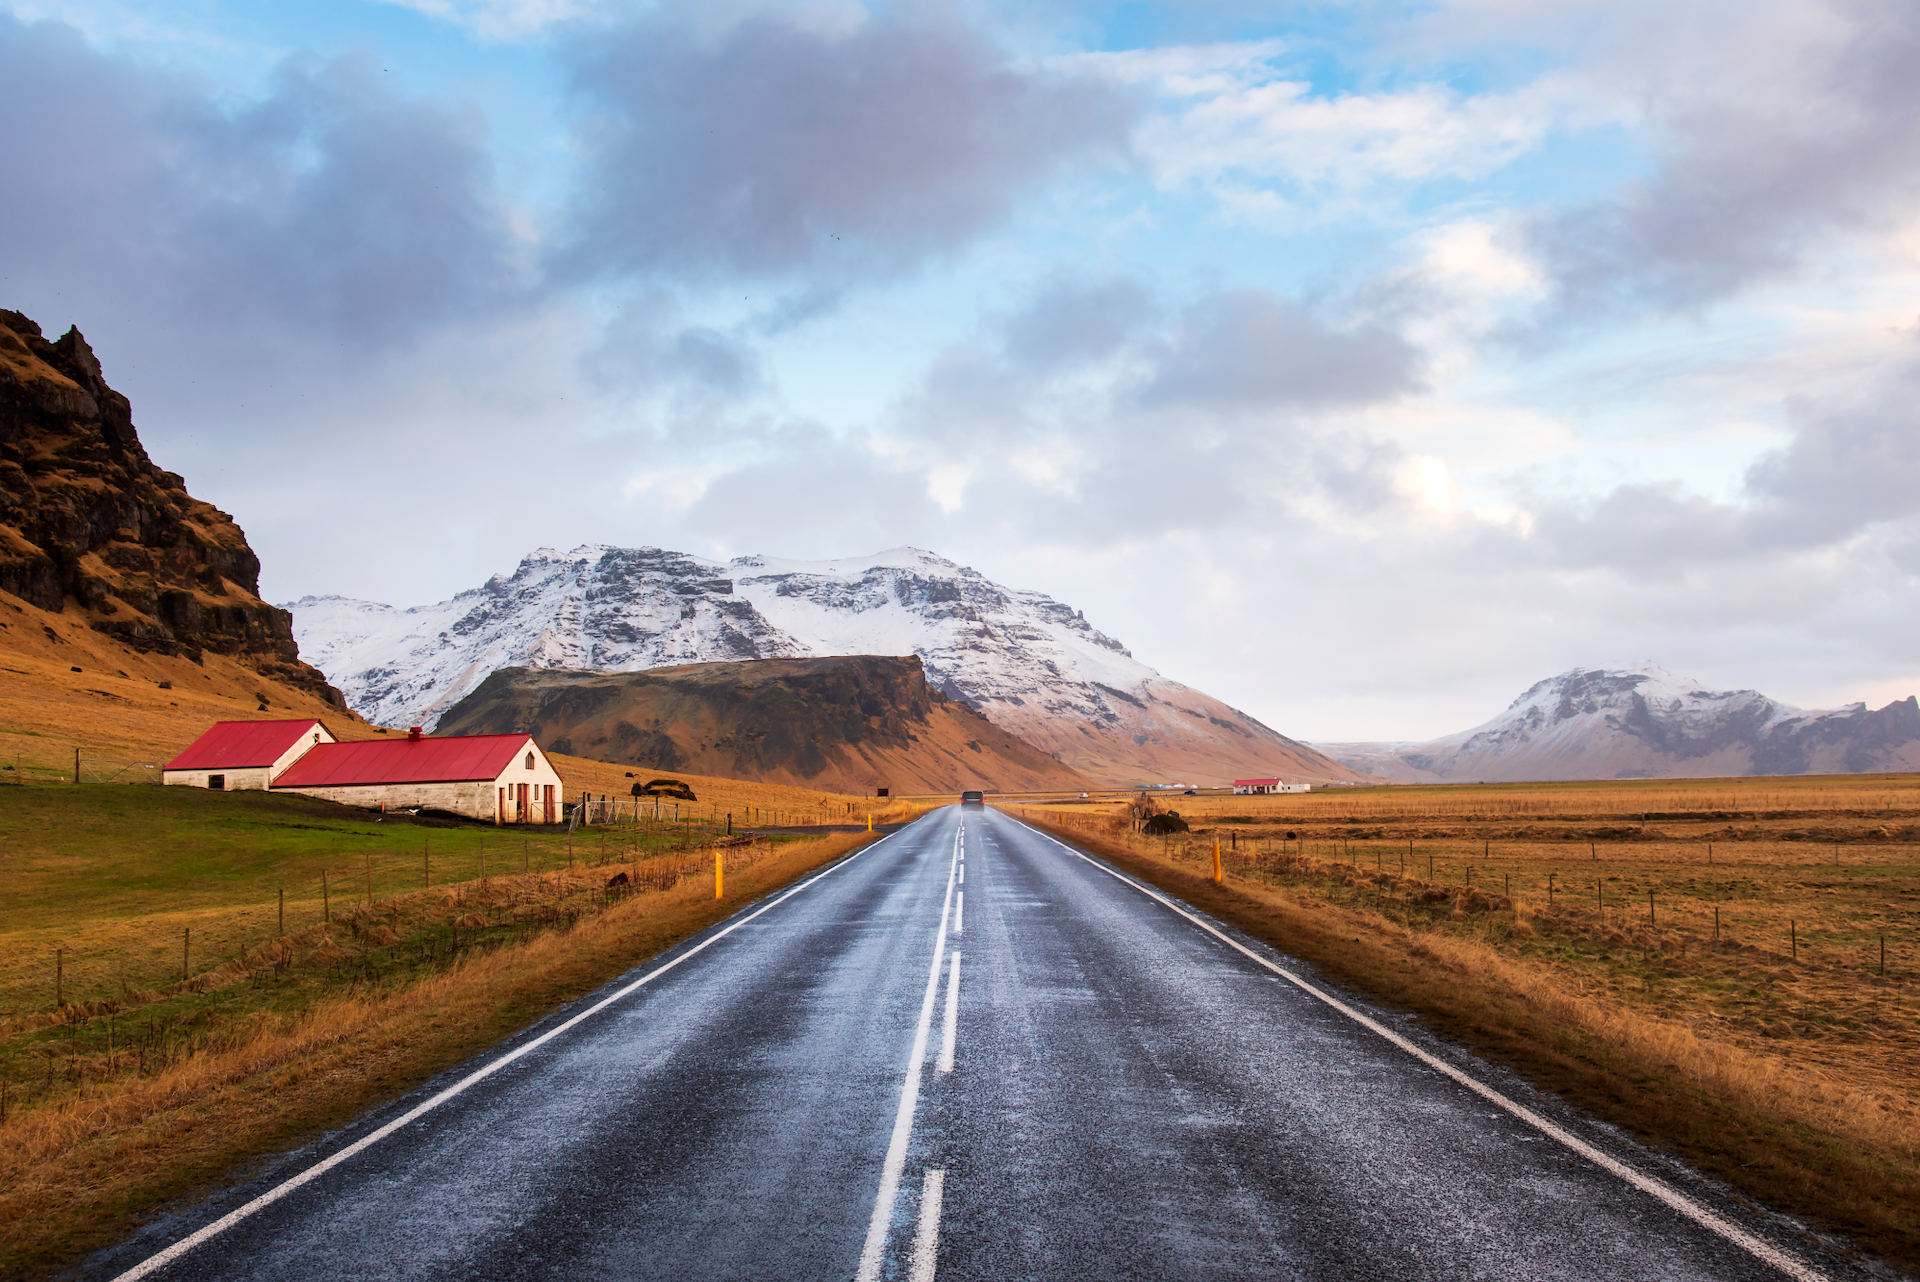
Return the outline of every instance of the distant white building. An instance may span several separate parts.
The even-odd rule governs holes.
[[[1306,783],[1286,783],[1277,778],[1234,780],[1233,791],[1235,795],[1268,795],[1304,793],[1311,791],[1311,785]]]

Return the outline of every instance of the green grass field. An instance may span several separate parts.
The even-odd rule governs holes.
[[[702,824],[624,826],[548,834],[397,814],[384,816],[296,796],[177,788],[85,785],[7,788],[0,797],[0,1073],[9,1107],[41,1101],[100,1074],[113,1075],[176,1049],[202,1046],[267,1015],[291,1015],[345,986],[397,982],[450,961],[455,949],[490,948],[576,915],[606,880],[589,870],[612,861],[655,869],[657,883],[693,873],[685,848],[710,836]]]

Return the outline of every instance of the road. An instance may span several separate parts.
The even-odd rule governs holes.
[[[89,1263],[88,1276],[181,1279],[565,1278],[570,1279],[1138,1278],[1763,1279],[1850,1275],[1769,1219],[1728,1205],[1709,1187],[1392,1016],[1335,991],[1294,962],[1207,921],[992,809],[955,807],[935,812],[781,896],[770,897],[491,1053],[221,1197],[173,1216]]]

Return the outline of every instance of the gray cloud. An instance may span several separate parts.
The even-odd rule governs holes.
[[[1078,161],[1121,153],[1138,108],[1120,90],[1101,82],[1015,67],[991,41],[937,11],[888,7],[848,31],[817,31],[788,13],[760,10],[716,32],[697,29],[691,14],[674,8],[583,38],[571,53],[586,171],[563,263],[575,275],[622,272],[693,275],[709,271],[781,274],[804,270],[835,279],[900,269],[962,243],[1003,220],[1019,198]]]
[[[1824,542],[1846,537],[1871,524],[1920,515],[1920,356],[1915,356],[1888,372],[1857,400],[1837,406],[1804,399],[1789,403],[1789,418],[1796,432],[1787,449],[1761,460],[1748,474],[1747,488],[1791,516],[1790,532],[1803,542]]]
[[[1314,311],[1262,290],[1215,294],[1182,309],[1168,310],[1135,280],[1051,280],[976,338],[942,352],[884,427],[887,452],[910,475],[990,456],[998,465],[976,470],[960,509],[941,522],[970,540],[1077,547],[1132,546],[1164,536],[1255,527],[1269,533],[1301,528],[1326,512],[1380,513],[1404,503],[1393,482],[1405,454],[1396,446],[1319,420],[1321,408],[1388,399],[1412,390],[1421,355],[1400,336],[1370,323],[1337,330]]]
[[[1150,405],[1184,404],[1215,409],[1352,405],[1389,399],[1419,388],[1419,354],[1403,337],[1377,325],[1365,324],[1346,330],[1336,329],[1308,310],[1263,290],[1220,292],[1190,310],[1160,356],[1156,373],[1141,391],[1141,400]]]
[[[1517,542],[1508,533],[1488,534],[1485,547],[1503,560],[1525,560],[1566,568],[1606,567],[1643,575],[1671,577],[1832,549],[1876,529],[1920,521],[1920,353],[1910,351],[1845,399],[1798,398],[1786,406],[1793,436],[1786,446],[1761,458],[1747,471],[1742,502],[1721,502],[1690,492],[1677,483],[1624,485],[1591,502],[1537,501],[1533,537]]]
[[[1772,38],[1797,41],[1791,51],[1769,50],[1770,60],[1747,74],[1712,74],[1715,59],[1752,56],[1745,38],[1729,38],[1722,53],[1701,55],[1698,29],[1639,32],[1640,42],[1623,61],[1659,62],[1646,48],[1676,38],[1691,51],[1688,64],[1639,90],[1659,147],[1655,172],[1609,198],[1536,216],[1526,236],[1544,263],[1555,288],[1547,320],[1559,324],[1642,307],[1692,309],[1793,269],[1833,232],[1884,226],[1910,212],[1920,181],[1920,9],[1881,0],[1843,0],[1822,7],[1821,28],[1812,38],[1796,23]],[[1727,24],[1745,24],[1750,16],[1737,5],[1720,15]]]
[[[1136,282],[1123,278],[1094,282],[1060,279],[1050,282],[1034,298],[1000,323],[1000,345],[1010,363],[1026,366],[1053,367],[1097,360],[1114,354],[1132,340],[1156,314],[1158,310],[1147,291]]]
[[[620,397],[641,397],[660,392],[704,402],[731,400],[765,391],[769,385],[759,352],[739,334],[708,326],[687,323],[670,297],[657,294],[631,296],[616,316],[599,327],[598,341],[582,357],[583,370],[602,390]]]
[[[196,81],[98,53],[63,24],[22,22],[0,14],[0,75],[13,105],[8,128],[0,133],[0,222],[9,232],[0,253],[0,278],[16,306],[58,296],[68,309],[47,323],[120,317],[184,333],[258,334],[262,326],[358,347],[404,342],[516,293],[515,250],[494,195],[485,129],[477,113],[456,105],[400,97],[383,86],[378,67],[361,57],[293,58],[276,70],[264,98],[231,108]]]

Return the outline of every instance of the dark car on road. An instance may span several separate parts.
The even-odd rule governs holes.
[[[963,805],[971,804],[976,805],[984,804],[983,792],[976,790],[965,790],[960,797]]]

